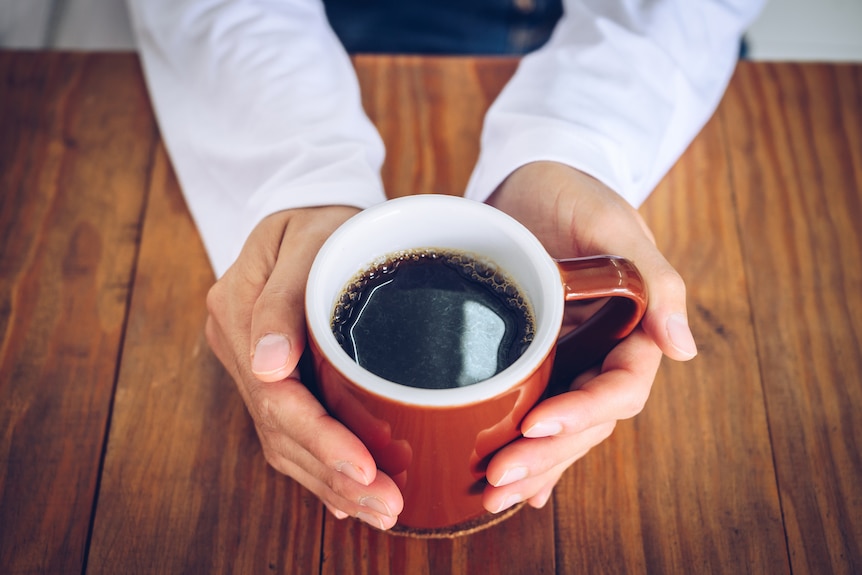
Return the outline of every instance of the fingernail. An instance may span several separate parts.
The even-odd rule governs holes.
[[[501,487],[523,479],[527,477],[529,471],[526,467],[518,466],[506,470],[501,478],[497,482],[493,484],[496,487]]]
[[[370,513],[362,512],[357,512],[356,518],[366,523],[375,528],[383,530],[385,529],[382,521],[376,516]]]
[[[668,318],[667,327],[667,334],[672,344],[679,352],[685,356],[685,359],[690,359],[697,355],[697,347],[685,316],[680,313],[675,313]]]
[[[329,507],[330,510],[337,519],[341,520],[347,518],[349,515],[345,512],[339,509],[333,507]]]
[[[521,502],[522,499],[520,494],[511,494],[506,497],[498,508],[494,513],[499,513]]]
[[[391,511],[388,507],[385,502],[378,498],[373,496],[365,496],[360,498],[359,503],[361,506],[366,507],[378,513],[389,517],[393,516]]]
[[[255,375],[267,375],[275,373],[284,368],[289,358],[290,350],[290,344],[288,340],[284,335],[271,333],[262,337],[256,344],[252,360],[252,370]]]
[[[535,424],[524,432],[524,436],[528,438],[537,438],[554,436],[562,432],[563,428],[562,423],[555,421],[550,422],[540,422]]]
[[[548,502],[553,492],[553,487],[550,487],[543,492],[539,493],[531,500],[531,504],[534,508],[539,509],[543,508]]]
[[[338,471],[354,481],[366,486],[370,483],[365,474],[355,465],[347,461],[338,461],[335,466],[336,471]]]

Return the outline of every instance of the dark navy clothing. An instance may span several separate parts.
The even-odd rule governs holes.
[[[561,0],[325,0],[327,15],[332,27],[350,53],[479,54],[521,54],[534,50],[546,42],[563,11]]]

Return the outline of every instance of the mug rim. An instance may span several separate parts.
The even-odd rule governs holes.
[[[402,404],[424,407],[455,407],[469,405],[496,397],[525,381],[543,364],[556,343],[563,317],[564,291],[558,267],[537,238],[518,221],[492,206],[462,197],[439,194],[422,194],[391,199],[361,211],[342,224],[324,243],[314,260],[308,278],[305,301],[307,331],[325,360],[344,377],[358,387],[372,394]],[[502,266],[511,275],[537,274],[544,317],[535,317],[536,329],[533,340],[525,352],[511,365],[492,377],[467,386],[439,389],[418,388],[390,381],[372,373],[359,365],[341,348],[331,330],[331,315],[337,296],[345,285],[338,285],[335,292],[316,288],[330,270],[333,255],[355,240],[350,239],[357,229],[378,229],[381,221],[406,211],[426,215],[435,210],[472,219],[485,218],[498,230],[510,238],[529,254],[532,270],[515,272]],[[374,262],[372,258],[349,271],[351,276]],[[398,247],[378,254],[377,259],[402,251]],[[416,245],[409,249],[431,248],[440,246]],[[312,312],[326,309],[326,314]],[[535,313],[536,304],[530,301]],[[465,252],[475,251],[464,247]]]

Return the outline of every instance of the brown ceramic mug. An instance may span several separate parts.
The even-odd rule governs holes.
[[[646,308],[646,290],[640,274],[629,261],[610,255],[560,261],[551,258],[537,239],[517,221],[488,205],[452,196],[422,195],[391,200],[362,212],[343,224],[322,247],[309,274],[306,299],[307,326],[317,382],[326,408],[365,443],[377,463],[400,487],[405,504],[396,527],[420,535],[448,534],[480,526],[494,519],[482,507],[486,464],[496,451],[520,436],[520,421],[548,390],[550,379],[568,382],[582,370],[596,363],[638,324]],[[532,342],[515,362],[492,377],[467,386],[444,389],[424,389],[394,383],[363,369],[342,349],[332,331],[333,310],[344,289],[355,275],[397,252],[431,248],[466,252],[498,266],[512,279],[532,309],[534,332]],[[572,332],[560,338],[566,302],[608,297],[599,311]]]

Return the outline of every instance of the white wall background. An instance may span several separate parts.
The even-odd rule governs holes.
[[[847,61],[862,62],[862,0],[771,0],[747,36],[750,58],[760,60]],[[19,48],[43,48],[97,50],[132,50],[134,45],[124,0],[0,0],[0,46]]]
[[[750,58],[760,60],[822,61],[843,61],[862,62],[862,0],[770,0],[764,10],[747,35]]]
[[[134,50],[134,41],[124,0],[0,0],[0,46],[20,48],[47,48],[81,50]]]

